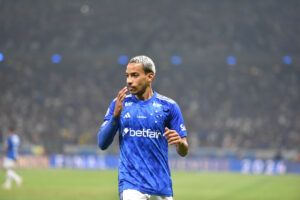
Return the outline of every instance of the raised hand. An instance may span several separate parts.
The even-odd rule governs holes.
[[[113,116],[115,117],[119,117],[121,114],[123,107],[123,102],[126,96],[127,88],[128,87],[125,87],[119,91],[116,102],[114,111]]]

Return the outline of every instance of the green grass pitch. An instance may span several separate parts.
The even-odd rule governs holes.
[[[173,171],[172,176],[173,180],[174,200],[199,200],[203,199],[208,200],[283,200],[300,200],[300,175],[294,175],[275,176],[259,175],[246,175],[227,173],[209,173],[193,172]],[[94,200],[118,200],[117,179],[117,171],[85,170],[50,170],[52,169],[26,170],[16,170],[24,179],[24,184],[19,188],[14,185],[13,189],[6,191],[0,188],[0,199],[3,200]],[[5,177],[4,171],[0,171],[0,181],[3,182]]]

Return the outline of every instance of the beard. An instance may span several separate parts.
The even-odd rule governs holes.
[[[139,96],[144,94],[148,86],[148,84],[146,84],[142,85],[139,89],[138,87],[132,86],[127,85],[127,87],[129,90],[130,94],[137,95]]]

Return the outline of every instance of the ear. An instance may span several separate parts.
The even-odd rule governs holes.
[[[149,72],[147,75],[148,80],[151,82],[153,81],[155,75],[153,74],[155,73]]]

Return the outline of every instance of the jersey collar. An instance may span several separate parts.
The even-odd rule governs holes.
[[[157,94],[154,90],[153,92],[153,96],[152,94],[151,98],[148,98],[150,99],[143,101],[145,100],[141,100],[137,99],[135,95],[132,95],[132,97],[135,102],[139,102],[141,104],[146,104],[153,101],[153,99],[155,99]]]

